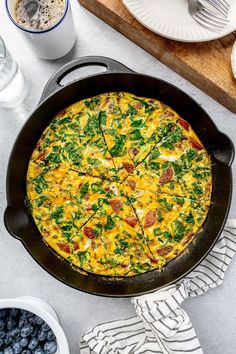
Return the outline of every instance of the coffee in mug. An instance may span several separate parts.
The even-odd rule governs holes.
[[[15,19],[18,24],[23,27],[28,29],[39,30],[43,31],[51,27],[60,21],[64,13],[65,9],[65,0],[17,0],[15,7]]]

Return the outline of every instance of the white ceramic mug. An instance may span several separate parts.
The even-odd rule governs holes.
[[[39,57],[45,59],[56,59],[61,57],[68,53],[72,48],[75,44],[76,36],[69,0],[65,0],[65,8],[64,13],[60,20],[51,27],[47,29],[39,31],[25,28],[18,24],[15,19],[15,10],[16,0],[6,0],[6,10],[9,17],[12,22],[18,29],[27,41],[31,48],[34,53]]]

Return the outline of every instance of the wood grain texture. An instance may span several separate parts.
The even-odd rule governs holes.
[[[122,3],[122,0],[78,0],[83,6],[137,44],[169,67],[184,77],[234,113],[236,113],[236,81],[232,75],[230,59],[233,44],[236,39],[236,32],[218,40],[209,42],[195,43],[183,43],[170,40],[160,36],[150,31],[137,21],[128,11]]]

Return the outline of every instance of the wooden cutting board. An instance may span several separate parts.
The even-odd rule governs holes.
[[[236,113],[236,81],[233,76],[231,69],[230,58],[233,44],[236,39],[236,31],[225,37],[215,41],[199,43],[182,43],[166,39],[150,31],[137,21],[128,11],[122,3],[122,0],[78,0],[83,6],[127,37],[172,69],[187,79],[230,110]]]

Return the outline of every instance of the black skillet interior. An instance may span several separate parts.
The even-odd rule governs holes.
[[[5,225],[9,233],[21,241],[34,259],[48,272],[62,282],[77,289],[98,295],[119,297],[132,296],[147,293],[180,279],[196,266],[209,252],[220,234],[226,220],[230,205],[232,190],[231,166],[234,156],[234,148],[230,139],[218,130],[208,115],[195,101],[182,91],[168,83],[156,78],[136,73],[116,61],[102,57],[84,57],[73,61],[63,66],[49,81],[44,90],[41,103],[28,120],[19,135],[14,145],[9,162],[7,176],[7,206],[4,217]],[[163,272],[152,271],[144,274],[128,278],[116,278],[93,275],[84,275],[73,269],[68,263],[54,254],[50,248],[46,246],[34,222],[25,205],[27,166],[33,150],[37,141],[55,113],[81,99],[110,91],[125,91],[138,95],[158,99],[175,109],[180,115],[190,123],[199,136],[212,158],[213,170],[213,181],[212,204],[202,231],[185,252],[167,265]],[[60,82],[65,75],[78,68],[92,65],[100,65],[107,69],[106,73],[90,76],[73,82],[64,87],[60,87]]]

